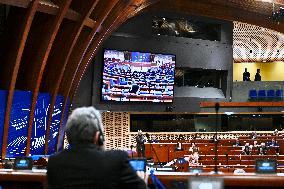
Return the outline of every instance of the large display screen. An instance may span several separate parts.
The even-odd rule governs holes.
[[[11,110],[11,114],[10,118],[8,134],[7,145],[7,156],[8,158],[25,156],[27,141],[28,125],[30,113],[32,95],[30,91],[19,91],[15,90]],[[37,99],[32,128],[31,142],[30,151],[30,155],[44,155],[45,140],[45,136],[48,123],[48,118],[50,106],[51,95],[47,93],[39,93]],[[56,152],[56,148],[58,139],[59,129],[62,112],[64,97],[59,94],[56,99],[52,116],[52,122],[50,126],[50,130],[48,144],[48,154],[52,154]],[[6,104],[7,91],[0,90],[0,124],[4,125],[4,120]],[[63,130],[68,116],[69,104],[69,99],[68,101],[68,105],[64,114],[65,116],[62,125]],[[3,126],[0,130],[0,144],[2,144],[3,130]],[[1,147],[0,150],[1,153]]]
[[[48,149],[48,154],[52,154],[56,152],[56,147],[58,138],[60,123],[61,116],[62,114],[62,110],[64,99],[64,97],[60,95],[58,95],[56,99],[55,105],[54,106],[54,110],[52,116],[52,123],[50,127],[49,141],[48,144],[49,144]],[[68,115],[69,114],[65,115],[68,116]]]
[[[46,93],[39,93],[37,100],[35,112],[34,110],[34,116],[31,141],[30,153],[34,155],[39,155],[44,154],[44,150],[45,140],[46,129],[48,125],[48,120],[50,101],[51,97],[50,94]]]
[[[29,91],[15,91],[14,94],[11,110],[10,121],[9,126],[7,146],[7,152],[6,156],[8,157],[25,156],[25,152],[27,140],[28,127],[28,123],[29,119],[31,102],[32,93]]]
[[[127,51],[109,50],[104,50],[104,56],[103,77],[101,90],[102,94],[102,100],[107,101],[139,101],[162,102],[172,102],[173,98],[175,63],[176,60],[175,55],[165,54],[159,54],[140,52]]]

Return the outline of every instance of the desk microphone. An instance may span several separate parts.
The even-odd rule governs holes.
[[[147,133],[145,134],[147,139],[151,138],[149,137],[151,136]]]
[[[215,123],[215,135],[214,139],[215,137],[214,143],[215,141],[215,149],[214,147],[215,151],[214,149],[215,153],[215,160],[214,158],[215,162],[214,171],[216,175],[218,172],[218,165],[217,167],[218,161],[218,153],[217,155],[218,151],[217,149],[218,147],[218,140],[217,133],[218,127],[217,129],[218,125],[218,113],[220,106],[221,105],[217,102],[216,101],[215,106],[216,115],[215,120],[216,118]]]

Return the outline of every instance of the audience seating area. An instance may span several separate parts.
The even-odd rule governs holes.
[[[283,99],[283,90],[279,89],[275,90],[274,89],[264,90],[259,90],[251,89],[253,90],[249,90],[249,97],[248,95],[249,101],[282,101]]]
[[[240,168],[248,172],[256,172],[254,167],[256,159],[276,159],[278,162],[278,172],[284,172],[284,140],[282,136],[261,136],[256,139],[251,139],[247,136],[248,137],[240,137],[239,139],[241,146],[234,146],[235,139],[222,139],[218,140],[217,149],[217,163],[220,171],[225,172],[234,172],[235,169]],[[172,161],[179,158],[183,158],[191,155],[193,153],[189,149],[192,143],[195,143],[199,150],[199,155],[198,166],[202,166],[205,172],[214,170],[215,160],[215,144],[213,140],[203,139],[196,139],[192,140],[181,140],[169,141],[171,140],[159,141],[161,143],[145,144],[146,152],[145,150],[147,159],[152,159],[156,163],[160,162],[165,163]],[[273,137],[279,144],[279,154],[277,154],[276,149],[278,147],[268,147],[267,155],[258,155],[258,147],[252,147],[251,155],[244,155],[242,152],[242,147],[248,142],[251,146],[255,140],[259,144],[263,142],[267,144]],[[178,169],[178,171],[188,171],[188,164]],[[182,150],[176,150],[177,142],[182,143]]]

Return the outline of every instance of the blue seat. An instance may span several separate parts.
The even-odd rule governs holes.
[[[258,93],[258,100],[261,101],[266,99],[266,91],[264,90],[259,90]]]
[[[283,98],[283,90],[279,89],[277,89],[275,95],[275,99],[278,100],[282,100]]]
[[[249,91],[249,100],[252,101],[256,101],[257,99],[257,91],[254,89],[250,90]]]
[[[275,99],[275,90],[267,90],[267,100],[272,101]]]
[[[124,78],[120,78],[120,83],[118,84],[123,85],[127,85],[128,83],[126,79]]]

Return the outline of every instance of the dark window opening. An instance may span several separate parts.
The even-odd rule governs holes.
[[[221,25],[219,24],[206,23],[206,22],[199,21],[192,19],[182,19],[162,18],[154,18],[152,24],[152,31],[154,35],[163,35],[181,37],[200,39],[208,40],[213,41],[220,41],[221,37]]]

